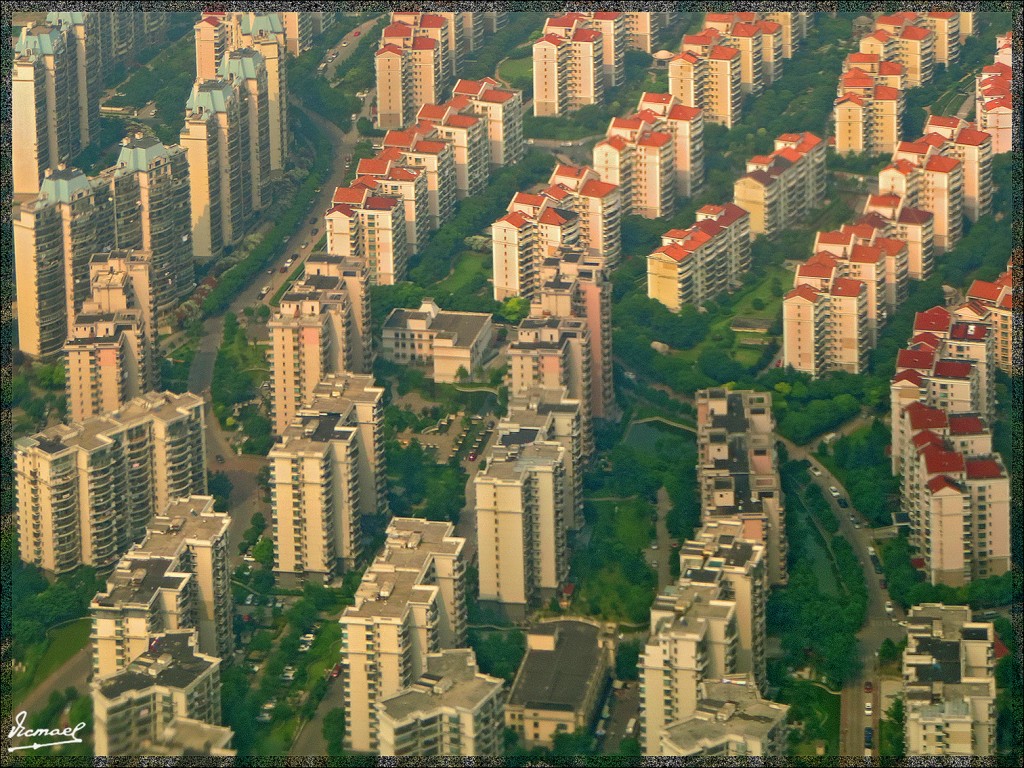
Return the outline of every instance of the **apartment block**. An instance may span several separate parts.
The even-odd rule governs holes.
[[[488,77],[477,81],[461,79],[454,86],[452,99],[447,103],[463,114],[469,112],[483,119],[486,123],[491,167],[498,167],[519,162],[525,153],[525,143],[522,130],[522,92],[504,87],[494,79]]]
[[[812,14],[807,12],[773,12],[758,14],[766,20],[779,24],[781,34],[782,56],[786,59],[792,58],[799,49],[801,42],[805,38],[809,21]]]
[[[103,89],[102,60],[105,54],[101,42],[102,35],[100,29],[103,24],[102,13],[86,12],[52,12],[47,14],[46,23],[64,33],[67,45],[75,48],[74,60],[77,70],[79,133],[83,148],[99,135],[99,104]],[[147,22],[159,15],[144,12]],[[162,37],[162,29],[154,32],[156,38]]]
[[[313,39],[313,12],[283,12],[279,14],[285,31],[285,37],[288,51],[292,56],[297,56],[311,48]]]
[[[905,711],[904,735],[909,756],[945,757],[987,757],[995,754],[996,728],[994,661],[993,651],[995,635],[992,623],[971,621],[970,608],[931,603],[912,606],[908,615],[907,646],[903,653],[903,695]]]
[[[253,206],[248,107],[248,96],[235,84],[220,79],[204,81],[195,85],[186,106],[185,124],[180,137],[180,145],[186,150],[189,168],[194,255],[198,261],[207,261],[220,256],[226,246],[232,246],[241,239],[254,212]]]
[[[287,51],[293,54],[294,30],[286,30],[286,24],[281,18],[305,14],[293,14],[205,11],[195,27],[197,80],[201,81],[218,79],[224,61],[237,49],[248,49],[258,52],[263,59],[267,82],[265,119],[269,136],[270,174],[278,179],[283,173],[287,157],[289,141],[287,120],[288,110],[287,72],[285,64]]]
[[[192,209],[189,163],[186,151],[180,146],[167,146],[154,137],[138,132],[122,140],[118,162],[99,175],[109,185],[117,244],[121,248],[139,249],[150,252],[153,272],[151,284],[155,315],[154,322],[160,326],[167,326],[175,309],[190,296],[195,287],[194,260],[191,217]]]
[[[750,213],[750,231],[752,236],[763,235],[770,236],[793,227],[802,220],[823,201],[826,187],[825,144],[820,138],[807,132],[799,134],[782,134],[775,141],[775,150],[769,155],[752,157],[746,164],[747,173],[734,182],[734,203]]]
[[[935,40],[934,59],[935,63],[947,66],[957,62],[960,56],[961,37],[960,18],[963,14],[955,12],[930,12],[919,15],[919,23],[931,31],[934,35]]]
[[[555,734],[576,732],[586,729],[596,718],[608,677],[610,664],[610,650],[598,624],[582,620],[558,620],[533,625],[527,633],[527,650],[512,686],[506,708],[505,725],[518,733],[520,740],[527,748],[552,746]]]
[[[669,93],[651,93],[645,92],[641,97],[637,112],[650,111],[662,118],[664,126],[673,136],[675,145],[676,192],[678,196],[693,197],[703,184],[704,171],[703,113],[700,108],[683,104],[676,97]]]
[[[416,682],[399,692],[378,702],[379,750],[381,754],[399,757],[443,756],[489,756],[501,754],[503,748],[504,710],[504,680],[479,673],[474,652],[470,649],[451,649],[427,655],[424,673]]]
[[[221,658],[230,658],[234,647],[233,614],[228,546],[229,515],[213,511],[213,498],[208,496],[191,496],[173,501],[147,524],[145,537],[123,556],[107,579],[106,587],[93,598],[90,607],[92,619],[93,672],[100,677],[122,670],[149,649],[153,636],[159,632],[193,628],[197,631],[197,646],[201,652]]]
[[[538,273],[538,289],[531,303],[530,315],[535,318],[572,317],[586,320],[591,342],[591,362],[594,375],[590,388],[590,414],[597,418],[612,418],[616,412],[612,371],[611,289],[606,262],[599,257],[593,257],[581,252],[566,250],[556,256],[545,259],[540,265]]]
[[[998,57],[992,65],[984,66],[980,75],[976,76],[975,114],[979,129],[992,135],[993,153],[998,154],[1013,151],[1012,117],[1013,113],[1013,88],[1012,69],[1008,56]]]
[[[710,29],[698,35],[686,35],[683,39],[682,52],[669,61],[669,92],[684,105],[697,107],[703,110],[705,120],[731,128],[742,116],[743,83],[741,53],[737,48],[721,44],[721,36],[716,30]]]
[[[15,62],[11,88],[12,108],[11,138],[14,151],[12,166],[14,194],[34,194],[40,191],[45,170],[70,162],[88,142],[88,133],[82,134],[80,98],[85,84],[80,82],[77,44],[68,26],[45,23],[23,27],[14,49]]]
[[[432,379],[438,383],[454,383],[477,376],[482,370],[491,349],[494,326],[488,313],[455,312],[441,310],[432,299],[426,298],[418,310],[396,308],[390,313],[383,326],[381,352],[384,359],[404,365],[429,365]]]
[[[630,117],[612,118],[604,140],[597,143],[593,150],[593,166],[602,179],[618,186],[622,202],[622,213],[632,213],[648,218],[658,218],[671,215],[675,210],[676,188],[675,170],[677,165],[675,156],[676,142],[664,122],[653,112],[643,111]]]
[[[555,117],[562,116],[583,106],[603,103],[605,89],[613,85],[606,74],[604,57],[605,43],[600,28],[579,12],[546,19],[542,37],[533,44],[533,69],[534,115],[538,117]],[[611,67],[612,78],[616,77],[617,67]]]
[[[511,615],[524,616],[530,606],[554,595],[568,577],[569,563],[566,535],[574,509],[574,501],[565,491],[572,488],[567,467],[572,460],[560,443],[541,440],[535,430],[524,429],[504,434],[487,454],[487,466],[474,478],[480,577],[480,600],[495,603]]]
[[[330,374],[345,373],[366,374],[372,367],[372,350],[370,346],[368,301],[369,285],[366,267],[339,257],[326,257],[315,261],[315,271],[309,268],[302,279],[294,283],[282,297],[279,307],[269,321],[272,392],[272,410],[275,433],[282,434],[318,384]]]
[[[13,218],[15,273],[19,297],[18,328],[19,348],[29,357],[50,359],[59,354],[67,338],[68,328],[90,293],[89,262],[95,253],[116,246],[114,199],[109,184],[102,178],[89,178],[78,169],[61,167],[56,170],[47,169],[38,194],[15,208]]]
[[[707,83],[709,66],[708,60],[697,52],[685,51],[671,58],[668,63],[669,79],[669,92],[672,97],[684,105],[702,109],[706,108],[705,93],[705,87]]]
[[[95,748],[97,754],[115,756],[142,756],[154,754],[174,754],[178,748],[182,753],[197,742],[202,743],[198,753],[228,757],[235,753],[230,748],[233,731],[221,725],[221,704],[220,659],[197,650],[194,630],[161,633],[153,639],[148,649],[124,669],[111,675],[94,678],[91,685],[93,707]]]
[[[583,485],[584,437],[582,426],[582,409],[579,401],[568,396],[565,390],[534,388],[510,397],[507,415],[500,420],[497,427],[498,443],[507,446],[519,444],[530,440],[559,443],[565,451],[565,477],[564,494],[567,501],[565,524],[570,530],[578,530],[584,526],[583,509]]]
[[[127,403],[119,411],[67,425],[56,425],[38,434],[14,441],[14,478],[17,500],[20,552],[22,560],[54,573],[63,573],[83,564],[108,572],[132,543],[141,540],[152,517],[175,499],[206,492],[206,454],[203,400],[194,394],[148,393]]]
[[[794,286],[806,283],[821,290],[831,284],[819,282],[825,278],[831,279],[835,270],[839,276],[863,280],[868,285],[869,303],[869,318],[875,333],[906,298],[909,290],[909,249],[907,243],[888,234],[892,228],[891,224],[878,214],[867,214],[852,224],[843,224],[840,229],[815,233],[814,256],[798,268]],[[884,286],[879,284],[879,272],[884,272]]]
[[[768,590],[766,550],[760,542],[747,538],[746,528],[751,527],[741,519],[724,517],[707,521],[679,550],[680,572],[683,579],[704,583],[718,583],[721,587],[721,596],[735,601],[738,636],[736,655],[736,672],[751,675],[752,684],[763,689],[766,683],[765,650],[765,616]]]
[[[930,115],[925,122],[925,134],[944,156],[954,158],[960,162],[963,170],[963,215],[973,222],[991,212],[993,185],[991,176],[992,150],[992,137],[989,133],[975,129],[973,125],[956,117]],[[940,146],[937,137],[945,139]]]
[[[775,452],[774,422],[770,396],[763,393],[710,389],[697,392],[698,474],[704,523],[725,517],[751,521],[751,532],[760,526],[760,534],[756,540],[765,546],[768,582],[773,586],[787,582],[786,557],[788,546],[785,530],[785,510]]]
[[[593,450],[591,395],[595,372],[591,350],[594,342],[590,335],[590,325],[585,318],[561,317],[528,317],[520,323],[515,340],[509,344],[508,357],[510,369],[508,377],[510,396],[528,391],[536,387],[548,389],[565,389],[569,396],[581,402],[581,426],[585,456],[590,456]]]
[[[668,726],[662,732],[658,755],[678,757],[752,757],[783,758],[787,753],[787,719],[789,706],[763,699],[750,675],[728,675],[719,680],[706,680],[699,683],[697,705],[692,715]]]
[[[940,24],[938,19],[932,19],[930,24],[917,14],[912,12],[901,12],[877,17],[874,22],[875,34],[894,53],[884,58],[900,62],[906,69],[908,88],[920,87],[931,82],[934,65],[937,61],[936,54],[937,43],[934,28],[944,32],[949,21],[944,21]],[[947,56],[951,53],[946,45],[943,49]],[[861,52],[865,52],[862,44]]]
[[[641,695],[639,718],[640,730],[638,737],[644,754],[657,754],[668,729],[674,724],[692,717],[697,711],[700,684],[706,680],[715,680],[734,673],[738,634],[735,601],[723,598],[720,585],[681,578],[678,584],[669,585],[656,597],[651,609],[651,631],[639,660]]]
[[[387,513],[382,426],[383,390],[374,386],[372,376],[347,373],[326,374],[310,393],[269,453],[275,564],[278,573],[316,574],[328,582],[353,567],[363,551],[362,517]]]
[[[888,235],[904,242],[908,250],[908,275],[911,280],[925,280],[930,276],[934,266],[934,214],[930,211],[911,206],[904,198],[897,194],[870,194],[865,204],[862,219],[871,221],[873,226],[884,231]],[[897,178],[894,174],[891,178]]]
[[[886,60],[881,53],[853,52],[845,58],[837,90],[834,113],[836,151],[841,154],[854,153],[888,154],[894,151],[902,136],[902,128],[905,111],[905,98],[906,80],[904,66],[896,61]]]
[[[626,27],[627,43],[628,47],[644,51],[646,53],[652,54],[656,52],[661,44],[662,31],[665,26],[663,18],[664,14],[648,12],[624,12]]]
[[[454,212],[454,204],[457,194],[457,178],[454,149],[450,142],[442,140],[433,127],[428,125],[417,126],[404,131],[392,130],[387,133],[384,140],[384,150],[377,156],[391,160],[398,160],[423,172],[427,177],[430,221],[432,229],[437,229],[449,220]]]
[[[392,22],[382,31],[381,48],[376,52],[377,114],[377,127],[383,129],[400,129],[415,121],[418,110],[425,104],[440,104],[446,100],[456,75],[452,45],[456,42],[450,39],[449,21],[443,15],[424,13],[392,13]]]
[[[815,377],[827,371],[836,370],[858,373],[866,370],[877,327],[870,314],[868,283],[862,280],[844,277],[836,277],[830,280],[827,288],[819,289],[806,282],[802,282],[785,296],[783,304],[784,364]],[[811,271],[818,265],[812,264],[804,273]]]
[[[345,725],[345,748],[361,752],[382,752],[379,703],[412,686],[428,671],[428,655],[464,645],[466,633],[465,539],[454,537],[452,524],[408,518],[393,518],[388,526],[384,547],[364,574],[351,606],[347,607],[339,620],[342,628],[341,657],[342,698],[347,714]]]
[[[325,214],[327,252],[364,266],[368,273],[370,285],[392,285],[404,279],[407,271],[408,253],[407,231],[404,202],[396,197],[372,194],[365,184],[336,188],[331,206]]]
[[[738,205],[726,203],[722,205],[707,205],[698,210],[696,223],[685,230],[671,229],[662,236],[662,245],[647,257],[648,296],[662,303],[672,311],[677,312],[686,304],[700,305],[726,290],[739,285],[742,275],[749,269],[751,241],[750,230],[750,214]]]
[[[118,409],[127,401],[145,392],[158,389],[160,381],[159,359],[160,355],[152,288],[152,256],[150,252],[127,250],[96,253],[89,264],[91,293],[73,325],[65,350],[67,361],[65,381],[72,420],[81,421],[90,416],[101,416]]]
[[[1012,270],[1009,268],[994,282],[975,280],[967,292],[967,300],[980,303],[988,312],[988,318],[993,328],[995,343],[995,363],[1005,373],[1012,376],[1018,372],[1013,366],[1012,324],[1013,312],[1013,283]]]
[[[942,340],[927,332],[917,334],[908,349],[899,351],[896,374],[891,385],[893,416],[893,470],[902,474],[902,508],[910,523],[911,542],[924,562],[923,568],[930,583],[960,586],[972,580],[1005,573],[1009,566],[1009,478],[999,456],[993,453],[989,428],[979,415],[983,413],[979,369],[971,360],[946,355],[956,353],[962,339]]]
[[[917,142],[899,142],[893,156],[893,163],[878,173],[878,187],[880,195],[894,195],[906,200],[908,205],[930,212],[933,218],[934,248],[941,253],[952,249],[959,241],[962,234],[964,211],[964,165],[955,155],[960,154],[967,159],[967,154],[954,152],[951,143],[937,133],[932,133]],[[976,164],[972,171],[975,179],[983,172]],[[970,157],[978,159],[973,152]],[[987,186],[991,191],[991,180]]]
[[[830,303],[827,293],[809,285],[800,285],[788,292],[783,300],[783,355],[784,365],[816,377],[830,369],[829,354],[830,350],[829,307]]]
[[[451,144],[455,163],[457,196],[461,199],[482,193],[489,181],[491,152],[486,122],[481,118],[471,114],[460,113],[449,105],[428,104],[421,107],[417,115],[418,125],[433,126],[438,138]]]
[[[419,169],[402,163],[400,158],[390,158],[380,155],[374,158],[358,160],[356,176],[350,187],[357,189],[365,189],[373,195],[392,197],[401,201],[404,208],[407,247],[410,254],[415,254],[426,243],[431,225],[429,210],[429,193],[426,174]]]
[[[557,163],[548,181],[549,186],[539,194],[543,197],[548,198],[552,207],[574,210],[578,217],[579,228],[577,241],[568,245],[584,250],[589,257],[602,259],[609,269],[617,266],[621,252],[621,196],[617,186],[601,179],[598,173],[588,166],[574,166]],[[524,206],[518,206],[518,210],[526,210]]]

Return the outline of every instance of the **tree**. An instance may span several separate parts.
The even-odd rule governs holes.
[[[529,300],[524,297],[518,296],[513,296],[505,300],[502,304],[498,312],[499,317],[505,322],[511,325],[517,325],[529,314],[530,308]]]
[[[332,757],[345,755],[344,746],[343,748],[346,720],[344,708],[334,708],[325,715],[322,727],[322,734],[327,743],[327,755]]]
[[[632,641],[619,644],[616,651],[616,678],[620,680],[636,680],[639,676],[639,672],[638,665],[641,648],[639,641]]]
[[[264,568],[268,570],[272,569],[274,564],[274,548],[273,539],[266,537],[262,537],[255,545],[252,552],[253,558]]]

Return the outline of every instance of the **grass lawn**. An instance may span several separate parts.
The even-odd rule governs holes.
[[[14,687],[14,698],[16,703],[21,700],[38,684],[45,680],[84,647],[88,643],[91,629],[91,621],[87,616],[83,618],[51,630],[47,634],[47,642],[30,677],[22,678]]]
[[[490,259],[492,255],[468,250],[459,254],[453,273],[436,284],[432,289],[440,292],[445,291],[457,294],[463,291],[478,274],[486,277],[490,271]]]
[[[498,69],[498,77],[507,82],[513,87],[525,90],[532,89],[532,57],[515,59],[508,59],[501,64]],[[524,100],[528,97],[524,93]]]
[[[780,692],[779,701],[790,705],[790,720],[804,723],[804,740],[795,745],[794,753],[801,756],[815,754],[815,741],[826,741],[826,755],[839,755],[840,716],[841,712],[841,697],[806,681],[793,679],[785,682]]]

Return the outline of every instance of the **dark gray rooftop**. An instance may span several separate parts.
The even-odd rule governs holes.
[[[140,656],[125,669],[101,682],[99,688],[106,698],[115,698],[129,691],[140,691],[155,685],[177,688],[187,687],[212,666],[213,662],[197,655],[193,644],[194,630],[173,632],[157,636],[151,643],[150,650]]]
[[[554,631],[550,625],[556,625],[559,632],[555,651],[528,649],[508,702],[513,705],[542,708],[564,711],[573,711],[583,703],[589,683],[600,664],[599,629],[587,623],[572,621],[561,621],[543,625],[544,631]]]

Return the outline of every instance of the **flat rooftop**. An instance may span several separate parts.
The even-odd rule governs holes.
[[[549,631],[559,630],[555,651],[528,649],[510,695],[509,705],[561,711],[575,711],[585,699],[588,688],[600,665],[599,628],[586,623],[574,621],[558,621],[541,625]]]
[[[389,716],[399,721],[416,714],[426,715],[441,707],[471,711],[504,686],[503,680],[478,673],[473,651],[469,649],[454,649],[427,656],[426,671],[418,681],[408,688],[382,701],[382,706]]]
[[[130,663],[127,668],[100,681],[99,689],[106,698],[112,699],[130,691],[141,691],[155,685],[173,688],[186,688],[209,670],[218,661],[197,653],[194,643],[194,630],[178,632],[168,632],[153,639],[149,650]]]
[[[112,573],[107,578],[107,593],[100,592],[93,599],[93,606],[111,608],[128,604],[136,604],[149,605],[161,589],[175,590],[181,588],[191,576],[173,570],[174,562],[173,556],[153,557],[143,555],[139,557],[124,557]]]

